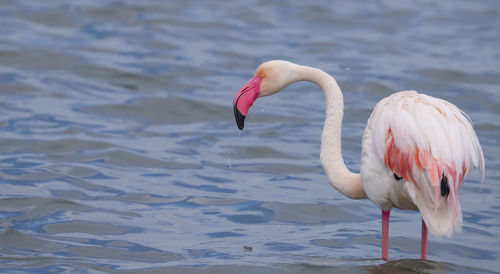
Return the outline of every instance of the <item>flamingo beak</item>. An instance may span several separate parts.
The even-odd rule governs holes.
[[[255,76],[245,84],[237,93],[233,99],[233,105],[235,118],[237,126],[241,131],[244,127],[244,121],[249,109],[253,104],[257,98],[259,94],[260,89],[260,85],[262,78],[258,76]]]

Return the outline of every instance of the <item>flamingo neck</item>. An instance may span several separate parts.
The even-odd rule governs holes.
[[[319,69],[305,66],[301,66],[301,80],[313,82],[319,86],[323,91],[325,96],[326,110],[326,116],[321,139],[321,151],[320,156],[321,162],[327,176],[329,182],[333,187],[346,196],[352,199],[357,199],[368,198],[362,186],[360,174],[349,171],[344,162],[341,149],[341,130],[344,106],[343,101],[343,96],[339,86],[334,78],[325,72]]]

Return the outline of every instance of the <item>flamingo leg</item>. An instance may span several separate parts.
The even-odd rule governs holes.
[[[388,240],[389,224],[390,210],[384,211],[386,210],[382,210],[382,259],[386,261],[388,260]]]
[[[428,229],[423,219],[422,220],[422,225],[421,244],[421,258],[422,260],[426,260],[427,256],[427,243]]]

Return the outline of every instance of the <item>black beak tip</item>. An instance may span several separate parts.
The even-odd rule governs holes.
[[[243,130],[244,126],[244,121],[246,117],[247,116],[242,115],[240,111],[237,109],[237,105],[235,104],[233,105],[234,111],[234,112],[236,123],[239,129],[242,130]]]

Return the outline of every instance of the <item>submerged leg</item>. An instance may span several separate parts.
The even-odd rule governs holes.
[[[382,259],[386,261],[388,260],[388,238],[389,226],[389,222],[390,210],[384,211],[386,210],[382,210]]]
[[[428,230],[426,225],[423,219],[422,220],[422,225],[421,244],[421,259],[424,260],[427,258],[427,240]]]

